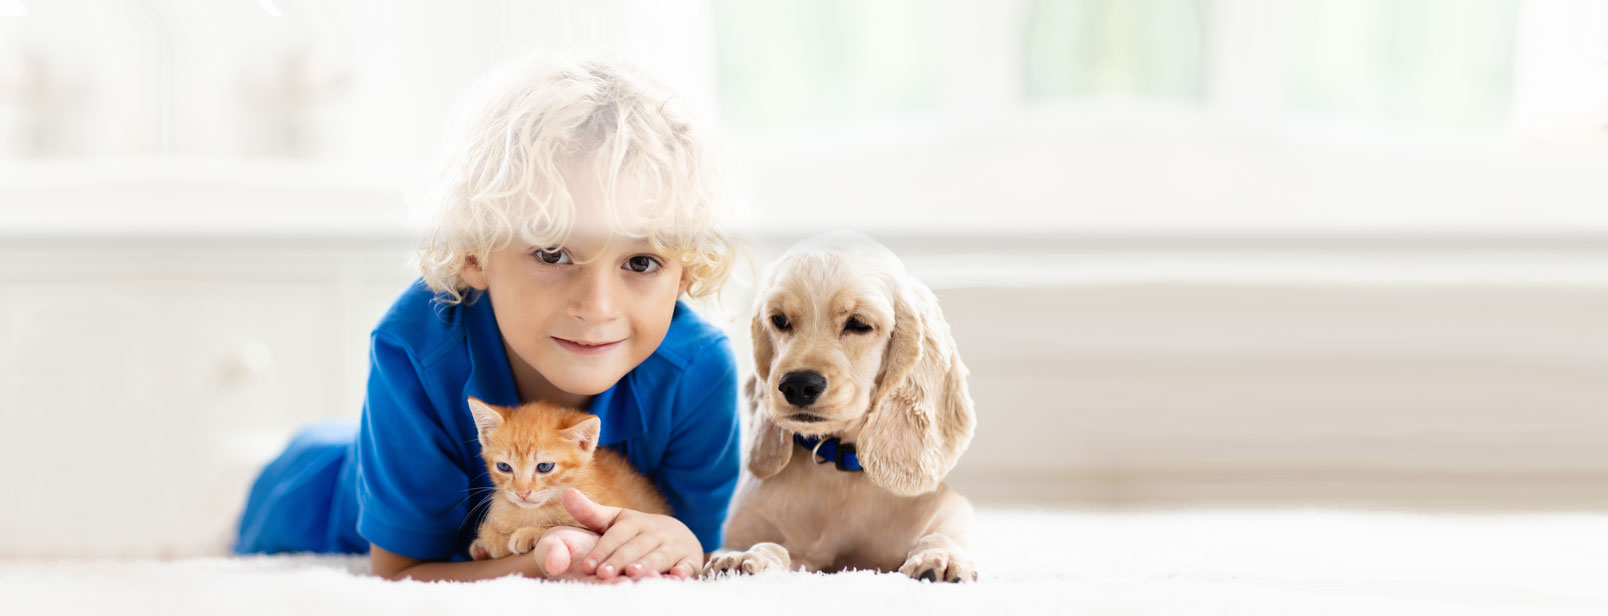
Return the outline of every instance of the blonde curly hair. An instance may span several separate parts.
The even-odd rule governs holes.
[[[427,200],[433,214],[417,256],[424,280],[446,304],[462,302],[468,286],[459,273],[471,256],[484,263],[487,254],[511,245],[517,237],[532,246],[563,246],[574,228],[578,206],[570,188],[576,181],[595,181],[604,196],[595,206],[612,233],[632,239],[647,239],[653,249],[683,264],[688,296],[698,298],[717,293],[731,272],[736,250],[721,223],[725,192],[712,158],[673,95],[661,85],[628,66],[609,61],[540,56],[509,64],[483,79],[459,100],[439,177]],[[573,173],[593,173],[592,178],[577,178]]]

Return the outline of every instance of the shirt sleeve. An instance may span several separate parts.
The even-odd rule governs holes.
[[[454,459],[455,446],[441,422],[441,417],[427,395],[411,353],[397,342],[377,333],[372,340],[370,373],[358,439],[358,532],[371,543],[401,556],[427,560],[449,560],[458,549],[460,524],[467,518],[468,477]]]
[[[740,427],[737,411],[736,365],[729,340],[723,338],[704,349],[688,368],[685,381],[678,388],[674,426],[658,474],[658,482],[677,518],[697,536],[705,552],[712,552],[721,546],[724,520],[740,474]]]

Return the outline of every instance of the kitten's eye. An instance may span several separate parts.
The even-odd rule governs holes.
[[[543,463],[539,463],[536,468],[538,473],[547,473],[554,469],[554,463],[548,462]]]
[[[872,326],[857,317],[850,317],[846,322],[844,328],[846,332],[859,333],[866,333],[872,331]]]
[[[557,247],[542,249],[540,248],[533,251],[532,255],[541,262],[550,265],[559,265],[571,263],[572,260],[567,250]]]
[[[513,472],[511,466],[506,463],[499,462],[496,466],[497,470],[507,473]]]
[[[789,331],[791,328],[791,324],[787,317],[783,314],[775,314],[770,319],[774,326],[781,331]]]
[[[659,270],[662,266],[660,261],[650,256],[644,255],[637,255],[628,259],[624,266],[628,270],[639,273],[651,273]]]

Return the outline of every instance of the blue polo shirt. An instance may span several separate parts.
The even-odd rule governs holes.
[[[466,399],[472,396],[496,405],[515,406],[520,402],[490,300],[474,290],[458,305],[440,304],[421,280],[402,294],[372,333],[367,395],[360,424],[326,423],[306,428],[258,478],[243,516],[236,552],[364,552],[370,542],[399,555],[428,560],[464,560],[493,491]],[[728,337],[678,301],[667,335],[655,352],[611,387],[593,398],[587,410],[603,420],[599,445],[613,448],[655,483],[679,519],[696,535],[706,552],[716,550],[739,471],[739,424],[736,409],[736,368]]]

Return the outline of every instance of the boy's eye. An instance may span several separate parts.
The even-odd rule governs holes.
[[[499,471],[507,473],[512,471],[511,466],[506,463],[498,462],[496,467]]]
[[[547,462],[544,463],[539,463],[536,468],[538,473],[546,473],[552,471],[555,463]]]
[[[857,317],[851,317],[846,321],[845,328],[845,332],[860,333],[866,333],[871,331],[873,327]]]
[[[631,271],[639,273],[650,273],[657,270],[662,266],[659,261],[651,257],[644,255],[638,255],[629,258],[625,264],[625,268]]]
[[[778,330],[787,331],[791,329],[791,323],[785,315],[781,314],[776,314],[771,317],[771,321]]]
[[[556,265],[567,264],[573,261],[567,251],[561,248],[554,247],[546,249],[535,249],[532,254],[541,262],[551,265]]]

